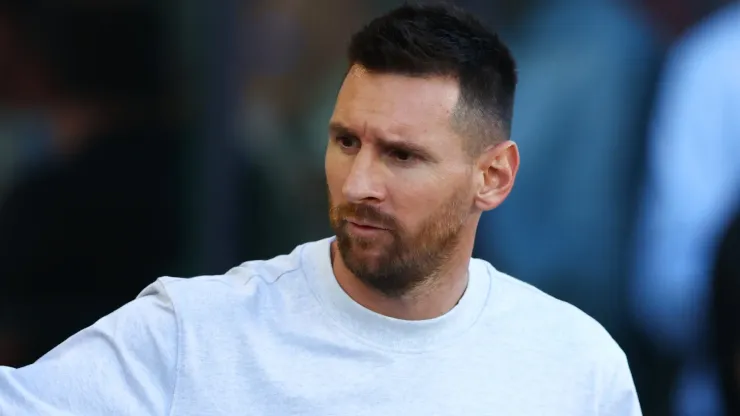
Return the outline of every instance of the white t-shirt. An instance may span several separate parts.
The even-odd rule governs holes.
[[[625,355],[604,329],[584,313],[500,272],[482,260],[471,259],[469,286],[457,306],[442,317],[424,321],[405,321],[379,315],[355,303],[336,282],[330,262],[330,239],[298,246],[293,253],[266,261],[247,262],[224,275],[185,279],[161,278],[143,291],[138,298],[68,339],[31,366],[15,369],[0,366],[0,416],[45,415],[183,415],[301,415],[370,416],[387,415],[420,416],[501,415],[552,416],[641,415],[639,405]]]

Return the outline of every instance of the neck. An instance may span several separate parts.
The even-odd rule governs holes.
[[[353,300],[366,308],[383,315],[397,319],[410,320],[423,320],[432,319],[443,315],[450,311],[458,302],[464,293],[468,283],[468,268],[473,246],[472,238],[468,244],[462,242],[455,250],[448,261],[435,276],[429,276],[428,283],[420,286],[410,292],[398,297],[389,297],[365,284],[359,279],[346,267],[341,256],[337,254],[336,242],[332,243],[332,263],[335,276],[340,286]]]

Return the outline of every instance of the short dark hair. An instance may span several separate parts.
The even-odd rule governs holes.
[[[489,30],[471,14],[451,5],[440,4],[430,5],[405,4],[373,20],[352,36],[348,50],[349,66],[359,65],[371,72],[397,74],[415,77],[440,76],[458,79],[460,90],[460,97],[453,116],[453,128],[471,140],[470,150],[479,151],[492,144],[505,140],[510,137],[514,98],[517,79],[515,62],[509,50],[496,34]]]

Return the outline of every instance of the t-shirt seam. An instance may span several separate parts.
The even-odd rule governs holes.
[[[170,294],[165,282],[160,281],[163,290],[170,301],[175,319],[176,331],[175,371],[175,376],[169,408],[168,415],[172,416],[174,413],[177,401],[178,393],[182,364],[181,350],[182,348],[182,326],[180,323],[180,316],[177,312],[177,308],[174,299]],[[177,283],[178,281],[172,282]]]
[[[245,286],[249,284],[255,278],[259,279],[263,282],[268,286],[272,286],[278,283],[279,280],[284,276],[297,271],[301,268],[299,266],[291,269],[285,270],[279,274],[273,279],[266,279],[263,273],[258,272],[251,274],[247,277],[246,277],[244,282],[239,285],[241,286]]]
[[[301,268],[301,258],[299,254],[298,265],[290,265],[293,267],[279,273],[278,275],[273,278],[267,278],[264,272],[256,271],[250,271],[244,279],[245,280],[237,285],[239,286],[247,286],[254,278],[258,278],[267,285],[271,286],[277,283],[284,276]],[[236,285],[223,280],[228,274],[217,276],[211,276],[212,280],[216,280],[222,283],[235,287]],[[245,274],[247,273],[241,273],[234,271],[237,269],[248,269],[245,265],[251,262],[247,262],[230,271],[234,275]]]
[[[255,277],[259,277],[261,279],[269,286],[279,283],[277,282],[284,276],[291,273],[298,271],[301,267],[300,258],[299,260],[299,265],[291,269],[282,272],[274,278],[276,279],[270,281],[264,278],[264,276],[260,273],[255,273],[254,275],[250,276],[249,280]]]

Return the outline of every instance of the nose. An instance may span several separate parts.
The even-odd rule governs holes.
[[[355,155],[348,175],[343,185],[342,191],[345,198],[348,202],[353,203],[382,202],[385,198],[385,188],[383,178],[382,166],[376,159],[369,148],[363,148]]]

